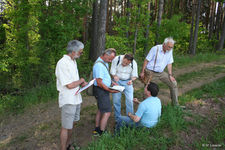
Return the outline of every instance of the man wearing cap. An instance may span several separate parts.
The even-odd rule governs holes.
[[[79,121],[80,117],[80,112],[82,100],[82,98],[80,94],[75,95],[75,94],[79,89],[80,86],[84,86],[88,83],[83,79],[85,78],[79,78],[79,75],[77,67],[76,59],[77,59],[81,56],[83,51],[84,45],[82,42],[75,40],[71,40],[73,41],[68,42],[67,50],[67,54],[62,57],[57,63],[55,72],[57,83],[57,89],[59,92],[59,106],[61,109],[61,123],[62,125],[60,135],[61,150],[65,150],[70,148],[71,144],[71,141],[72,131],[75,126],[76,122]]]

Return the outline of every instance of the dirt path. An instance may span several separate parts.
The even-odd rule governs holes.
[[[32,109],[25,110],[25,113],[14,116],[8,116],[4,118],[1,118],[0,129],[0,149],[41,149],[45,150],[50,149],[58,149],[59,143],[60,119],[60,112],[58,108],[58,103],[55,101],[37,105],[32,107]],[[85,98],[83,95],[83,101],[81,115],[81,119],[78,126],[75,130],[75,140],[82,146],[86,146],[89,142],[93,140],[92,133],[91,135],[94,125],[94,120],[96,109],[96,100],[92,97],[86,96]],[[225,71],[215,74],[213,78],[211,78],[207,75],[197,81],[193,79],[179,88],[179,95],[181,95],[192,89],[196,88],[225,76]],[[218,62],[214,62],[203,64],[199,64],[195,66],[191,66],[180,69],[175,69],[174,74],[178,76],[208,67],[212,67],[216,65],[220,65],[225,64],[225,61]],[[164,104],[169,102],[169,89],[164,89],[160,91],[160,97]],[[113,115],[111,115],[108,129],[113,129],[114,122]],[[136,80],[135,85],[135,89],[137,90],[143,87],[143,84]]]

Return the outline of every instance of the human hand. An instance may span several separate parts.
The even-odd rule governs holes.
[[[132,114],[131,112],[128,112],[128,113],[129,118]]]
[[[119,77],[115,75],[114,77],[114,81],[117,81],[115,82],[119,81]]]
[[[115,90],[109,90],[110,93],[117,93],[121,91]]]
[[[176,81],[176,79],[171,75],[169,75],[170,80],[172,81]]]
[[[136,97],[135,99],[134,97],[133,102],[138,103],[140,103],[138,99]]]
[[[131,85],[133,82],[134,81],[130,80],[127,82],[127,85]]]
[[[88,84],[85,80],[81,85],[83,87],[87,85]]]
[[[144,75],[144,72],[141,72],[140,74],[140,78],[143,79]]]
[[[117,85],[119,84],[117,83],[112,81],[112,86]]]

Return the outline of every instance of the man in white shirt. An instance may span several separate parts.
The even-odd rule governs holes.
[[[79,75],[77,67],[76,59],[80,57],[81,56],[83,51],[84,45],[81,41],[73,40],[68,43],[67,50],[67,54],[62,57],[57,63],[55,73],[57,81],[57,89],[59,92],[59,106],[61,109],[61,120],[62,126],[61,130],[60,135],[61,150],[65,150],[70,148],[71,144],[70,142],[72,134],[72,131],[75,126],[75,122],[79,121],[80,117],[80,109],[82,101],[82,98],[80,94],[75,95],[75,93],[79,90],[79,86],[84,86],[88,83],[82,78],[79,78]]]
[[[133,59],[133,55],[131,54],[125,54],[127,55],[122,55],[118,56],[113,59],[110,72],[113,77],[114,81],[120,85],[120,86],[124,86],[125,88],[123,92],[125,94],[126,104],[126,113],[128,116],[128,112],[133,113],[133,91],[134,93],[133,85],[133,81],[138,77],[137,68],[137,64],[135,60]],[[117,122],[119,117],[121,116],[121,99],[122,93],[120,92],[118,93],[114,93],[112,94],[113,98],[113,102],[115,115],[115,121]]]
[[[175,41],[170,37],[169,37],[165,39],[163,44],[161,45],[157,45],[151,48],[145,60],[144,61],[141,73],[140,74],[141,79],[143,79],[146,85],[147,84],[148,84],[151,79],[154,80],[157,78],[169,86],[173,105],[179,105],[178,100],[178,90],[177,83],[175,79],[172,74],[172,63],[174,62],[173,58],[173,54],[172,54]],[[164,72],[164,70],[167,65],[168,73]]]

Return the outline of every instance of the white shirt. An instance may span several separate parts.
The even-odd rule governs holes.
[[[172,64],[174,62],[173,58],[172,49],[170,51],[166,51],[166,53],[164,53],[163,49],[163,45],[157,45],[153,47],[152,47],[147,56],[146,59],[147,60],[149,61],[146,67],[148,70],[152,70],[157,72],[163,72],[163,71],[168,64]],[[155,65],[155,69],[154,66],[154,65],[157,49],[158,46],[158,52],[157,59]],[[154,68],[154,70],[152,69]]]
[[[117,56],[113,59],[110,72],[112,75],[116,75],[118,76],[120,80],[127,80],[132,78],[133,77],[138,77],[137,68],[137,64],[135,60],[132,60],[134,61],[129,64],[130,65],[124,66],[122,65],[122,61],[124,57],[124,55],[120,55],[120,60],[118,65],[117,65],[119,58],[119,56]],[[132,68],[132,64],[133,62],[133,70]]]
[[[75,95],[75,93],[79,90],[79,86],[75,88],[71,89],[69,89],[65,86],[71,83],[80,79],[77,67],[77,64],[75,60],[72,60],[70,56],[66,55],[65,55],[57,62],[55,73],[57,81],[57,89],[59,92],[59,107],[61,107],[66,104],[71,104],[76,105],[82,103],[82,98],[80,94]]]

